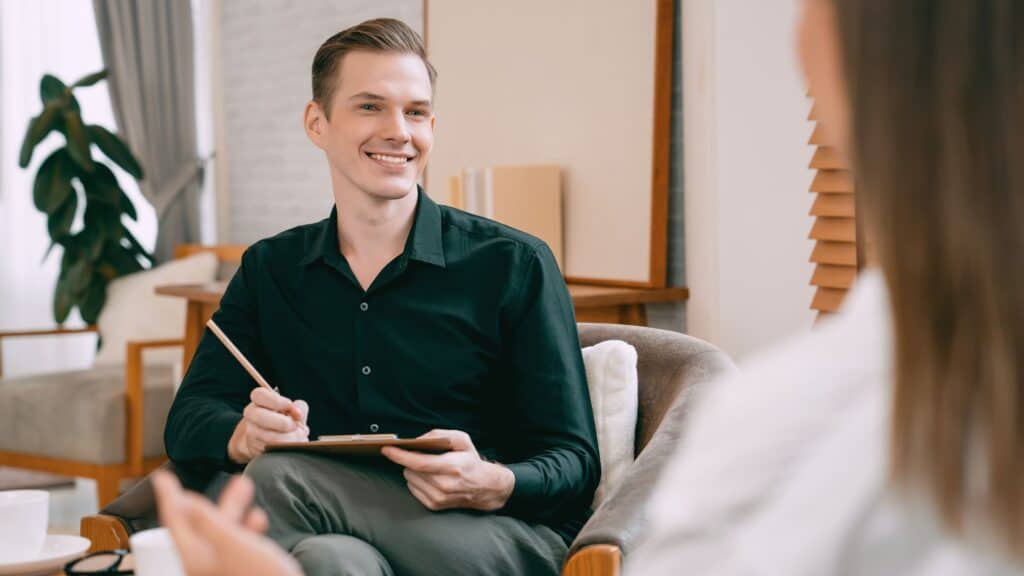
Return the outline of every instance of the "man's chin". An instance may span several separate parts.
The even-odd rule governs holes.
[[[393,183],[374,185],[369,186],[364,189],[369,195],[382,200],[397,200],[403,198],[416,191],[416,182]]]

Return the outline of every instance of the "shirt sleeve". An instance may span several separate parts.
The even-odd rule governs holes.
[[[235,466],[227,457],[227,444],[242,415],[255,382],[214,335],[206,329],[169,412],[164,437],[166,451],[172,461],[183,464],[196,463],[228,468]],[[258,280],[257,244],[245,252],[239,268],[227,288],[213,320],[258,370],[264,371],[266,363],[258,327],[255,284]]]
[[[515,477],[515,487],[503,512],[531,521],[546,522],[570,517],[588,509],[600,478],[600,463],[591,406],[572,303],[557,263],[546,245],[542,244],[525,257],[518,296],[509,310],[505,337],[508,381],[508,440],[503,455]]]

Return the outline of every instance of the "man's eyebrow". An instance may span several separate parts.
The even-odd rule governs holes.
[[[384,101],[388,99],[378,94],[367,92],[360,92],[350,97],[349,100],[359,100],[357,99],[376,101]],[[412,105],[430,107],[432,106],[431,100],[416,100],[409,103]]]

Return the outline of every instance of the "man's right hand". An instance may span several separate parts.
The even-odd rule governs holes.
[[[308,404],[302,400],[290,400],[275,392],[262,387],[256,387],[250,394],[250,402],[243,411],[243,417],[237,426],[228,443],[227,451],[230,459],[239,464],[245,464],[264,452],[269,443],[309,441],[309,429],[306,423],[309,409]]]

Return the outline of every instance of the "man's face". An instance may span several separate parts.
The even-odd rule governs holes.
[[[413,191],[426,165],[433,142],[434,117],[432,107],[432,90],[427,70],[422,60],[414,54],[382,53],[355,51],[344,56],[337,73],[335,91],[330,104],[330,118],[322,117],[314,121],[312,139],[325,152],[333,171],[345,181],[341,185],[349,185],[377,199],[388,200],[401,198]],[[307,109],[307,130],[311,127]]]

